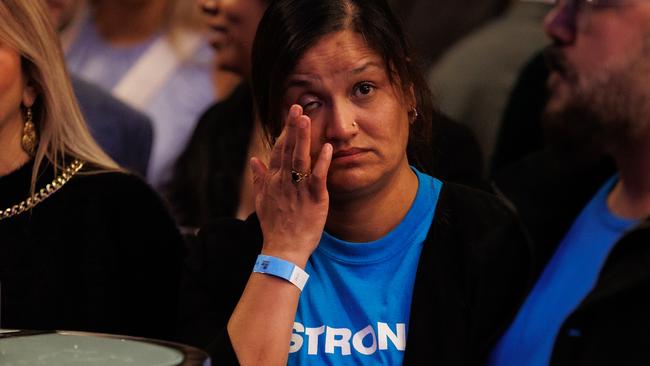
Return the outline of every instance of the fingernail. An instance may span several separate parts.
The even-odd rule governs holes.
[[[297,118],[300,114],[300,107],[296,105],[293,105],[291,108],[290,113],[290,117],[293,118]]]
[[[308,126],[308,122],[306,118],[300,118],[298,124],[299,128],[303,129],[307,127]]]

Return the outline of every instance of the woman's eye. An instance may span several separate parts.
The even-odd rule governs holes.
[[[313,95],[309,94],[305,94],[298,98],[297,103],[298,104],[303,108],[303,113],[307,114],[312,111],[319,107],[321,104],[321,100],[317,97]]]
[[[316,109],[320,104],[318,101],[314,100],[310,100],[302,103],[300,103],[303,109],[303,112],[306,114]]]
[[[374,90],[375,88],[372,84],[368,83],[361,83],[356,86],[355,85],[354,92],[355,96],[357,96],[361,97],[370,95]]]

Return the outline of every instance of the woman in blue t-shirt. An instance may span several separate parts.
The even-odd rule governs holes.
[[[512,318],[526,290],[530,260],[528,246],[514,214],[492,195],[440,181],[416,170],[409,163],[410,152],[419,144],[426,143],[433,109],[430,94],[411,57],[400,26],[384,0],[280,0],[272,3],[260,23],[253,49],[253,90],[259,115],[274,147],[269,161],[251,158],[257,213],[245,221],[223,220],[202,229],[198,242],[194,243],[185,279],[184,329],[195,336],[191,342],[208,348],[219,364],[309,365],[386,364],[481,364],[493,342]]]

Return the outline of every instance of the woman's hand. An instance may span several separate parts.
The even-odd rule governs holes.
[[[289,111],[285,126],[273,149],[268,169],[258,158],[253,158],[250,163],[253,174],[256,211],[261,223],[264,240],[262,253],[278,257],[294,263],[304,268],[309,257],[316,248],[324,228],[328,212],[329,200],[326,184],[327,175],[332,155],[332,146],[324,143],[317,160],[312,167],[310,154],[311,138],[311,121],[308,116],[302,114],[302,108],[294,104]]]
[[[262,253],[284,259],[304,268],[308,259],[318,244],[327,218],[329,202],[326,181],[332,154],[332,145],[324,144],[316,161],[312,166],[310,156],[311,120],[303,115],[301,106],[293,105],[290,109],[283,131],[273,149],[268,169],[258,158],[251,159],[256,209],[260,221],[264,239]],[[288,350],[300,294],[300,290],[290,282],[280,278],[253,272],[250,277],[245,289],[228,323],[227,330],[240,365],[287,365]]]

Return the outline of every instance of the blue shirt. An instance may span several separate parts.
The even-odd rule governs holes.
[[[489,364],[494,366],[511,365],[541,366],[549,364],[556,337],[563,323],[595,286],[601,270],[611,250],[622,235],[639,221],[620,218],[614,215],[607,206],[607,197],[618,178],[614,176],[600,189],[579,215],[564,238],[533,289],[524,303],[513,323],[493,351]]]
[[[414,282],[421,251],[432,221],[442,183],[436,179],[416,171],[419,183],[415,200],[401,223],[384,237],[370,243],[353,243],[342,241],[324,232],[318,247],[311,256],[306,268],[310,278],[301,296],[295,320],[288,365],[398,365],[402,363],[406,340]]]

